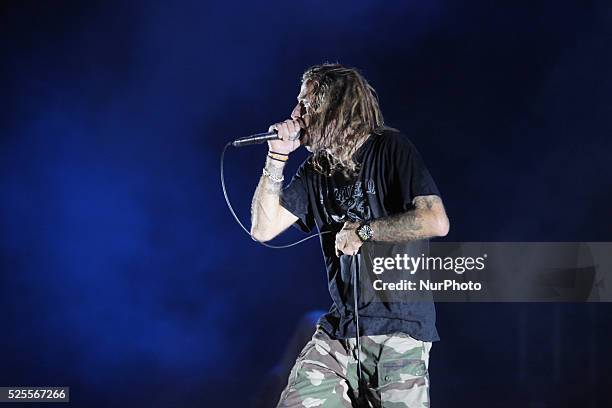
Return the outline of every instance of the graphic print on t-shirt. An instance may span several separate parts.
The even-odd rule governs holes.
[[[351,185],[342,186],[333,188],[333,195],[337,205],[341,208],[340,214],[330,214],[335,223],[344,223],[347,219],[354,222],[368,221],[372,218],[371,210],[368,204],[367,194],[372,195],[376,195],[375,184],[372,179],[366,179],[365,182],[358,181]]]

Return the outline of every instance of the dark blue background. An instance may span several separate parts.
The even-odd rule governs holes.
[[[70,385],[72,406],[244,407],[278,358],[298,319],[307,311],[330,306],[317,240],[288,250],[274,251],[252,243],[232,220],[223,200],[218,175],[219,153],[227,140],[266,129],[269,124],[287,118],[295,102],[301,73],[307,66],[331,60],[360,68],[379,93],[386,122],[412,136],[442,192],[451,221],[450,241],[611,241],[612,11],[609,1],[531,1],[527,2],[377,1],[327,2],[302,2],[15,1],[2,3],[1,32],[0,263],[0,385]],[[612,392],[610,304],[518,305],[441,304],[437,307],[441,342],[434,345],[431,362],[432,406],[513,407],[606,406]],[[265,146],[229,151],[226,164],[229,193],[242,219],[248,221],[250,200],[264,160]],[[293,230],[279,241],[287,242],[302,235]]]

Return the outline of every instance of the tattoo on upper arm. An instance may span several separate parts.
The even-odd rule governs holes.
[[[407,212],[391,216],[376,221],[372,223],[374,229],[374,238],[381,241],[403,241],[427,238],[431,236],[424,217],[424,212],[418,210],[431,210],[438,205],[443,205],[440,197],[433,195],[427,196],[419,196],[414,198],[413,203],[415,209]]]
[[[435,204],[442,204],[441,198],[436,195],[430,195],[426,196],[418,196],[413,199],[413,205],[416,207],[414,208],[431,210]]]

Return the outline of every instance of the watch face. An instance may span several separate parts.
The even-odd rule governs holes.
[[[363,242],[366,238],[364,235],[364,232],[361,226],[357,231],[357,233],[359,237]]]
[[[359,227],[357,231],[359,236],[362,241],[367,241],[372,238],[372,230],[370,226],[366,224],[365,224],[360,227]]]

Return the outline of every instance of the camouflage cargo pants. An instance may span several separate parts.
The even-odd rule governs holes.
[[[355,339],[339,340],[332,339],[318,327],[315,333],[299,355],[289,377],[288,383],[281,395],[277,408],[302,408],[371,407],[384,408],[429,407],[429,384],[428,365],[431,343],[417,340],[404,333],[361,337],[361,362],[363,377],[367,386],[362,395],[368,402],[358,405],[358,393],[357,352]]]

